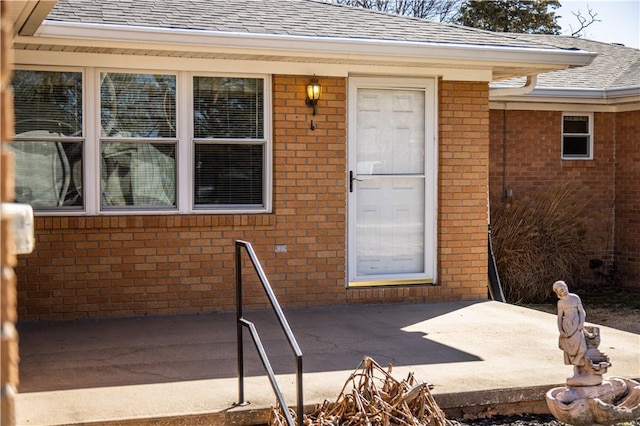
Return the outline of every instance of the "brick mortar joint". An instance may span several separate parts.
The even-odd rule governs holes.
[[[173,229],[202,230],[266,229],[274,229],[277,221],[274,213],[253,215],[222,215],[200,216],[195,215],[173,216],[107,216],[87,217],[83,216],[63,217],[35,217],[35,229],[51,231],[77,230],[81,229],[90,230],[117,229],[135,230],[136,229],[149,231]]]

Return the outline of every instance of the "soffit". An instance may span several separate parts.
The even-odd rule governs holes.
[[[4,2],[5,6],[3,19],[8,19],[12,26],[14,34],[27,35],[33,35],[37,29],[47,16],[56,4],[56,0],[13,0]]]
[[[353,55],[333,55],[326,57],[316,55],[310,56],[256,53],[233,53],[225,51],[187,51],[175,49],[155,48],[142,48],[119,47],[63,45],[58,43],[52,44],[40,44],[19,42],[14,44],[14,50],[22,50],[46,52],[69,52],[79,54],[96,54],[153,57],[182,58],[216,60],[255,61],[261,61],[291,63],[309,63],[363,66],[378,66],[404,68],[443,68],[491,70],[494,80],[500,80],[533,73],[557,70],[557,67],[543,66],[536,64],[518,66],[511,64],[503,66],[493,64],[489,62],[484,63],[444,60],[402,58],[398,57],[392,58],[388,57],[380,58],[369,56],[354,57]]]

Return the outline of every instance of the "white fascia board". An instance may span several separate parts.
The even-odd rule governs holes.
[[[494,101],[503,100],[507,102],[553,102],[564,103],[568,102],[580,104],[593,104],[608,105],[639,102],[640,98],[640,86],[609,89],[583,89],[561,88],[537,88],[525,95],[517,96],[507,96],[501,99],[497,96],[492,96],[492,91],[490,88],[490,101]]]
[[[605,97],[608,99],[633,98],[640,98],[640,86],[630,86],[628,87],[621,87],[609,89],[606,90]]]
[[[640,86],[636,86],[634,87],[625,87],[609,89],[591,88],[536,88],[529,94],[530,96],[555,97],[565,97],[588,99],[611,99],[640,96]]]
[[[607,105],[588,103],[572,103],[566,100],[562,103],[559,99],[554,100],[534,101],[536,102],[507,101],[502,99],[494,101],[490,101],[489,106],[490,110],[503,110],[526,111],[563,111],[586,112],[616,113],[623,112],[640,111],[640,100],[630,103],[611,105]]]
[[[345,56],[350,58],[357,57],[393,58],[402,57],[416,59],[444,60],[475,64],[506,63],[536,65],[543,67],[556,66],[560,69],[571,67],[588,65],[597,55],[589,52],[554,49],[527,48],[445,43],[425,43],[409,41],[322,37],[224,32],[183,29],[156,28],[133,26],[45,21],[37,32],[36,38],[40,37],[113,42],[143,44],[188,48],[227,49],[231,52],[255,53],[261,55],[271,52],[278,54],[288,53],[306,57],[320,56],[325,57]]]

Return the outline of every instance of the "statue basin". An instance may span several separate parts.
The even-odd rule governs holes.
[[[637,381],[625,378],[613,377],[596,386],[570,386],[553,388],[547,392],[546,397],[547,405],[552,415],[562,422],[576,426],[585,426],[608,425],[640,419],[640,385]]]

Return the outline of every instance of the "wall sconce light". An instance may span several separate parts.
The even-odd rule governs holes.
[[[306,105],[313,108],[313,115],[316,116],[316,108],[318,100],[320,97],[321,87],[316,77],[314,76],[306,87],[307,96],[306,101]]]
[[[306,101],[306,105],[313,108],[313,115],[316,116],[316,108],[318,100],[320,97],[321,87],[316,77],[314,76],[306,87],[307,96]]]
[[[317,115],[316,114],[316,108],[320,95],[321,91],[321,87],[316,77],[314,76],[306,87],[306,96],[307,96],[305,101],[306,105],[313,108],[313,116]],[[311,120],[311,130],[315,130],[315,126],[313,120]]]

